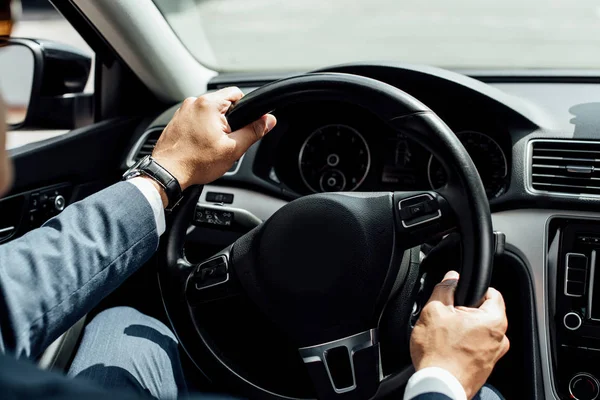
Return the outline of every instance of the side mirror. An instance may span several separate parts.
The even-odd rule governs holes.
[[[0,92],[6,105],[7,111],[7,123],[12,127],[17,127],[23,124],[26,119],[30,103],[33,86],[34,74],[36,70],[34,53],[30,48],[24,45],[16,43],[12,43],[0,48]]]
[[[91,58],[78,50],[52,41],[10,38],[6,39],[0,38],[0,93],[7,106],[7,119],[10,129],[29,128],[73,129],[93,122],[94,111],[93,94],[83,93],[91,70]]]

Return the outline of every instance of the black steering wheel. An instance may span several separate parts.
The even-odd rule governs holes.
[[[393,129],[420,143],[440,160],[448,173],[448,183],[437,191],[369,193],[333,193],[305,196],[287,204],[261,225],[239,239],[231,246],[200,264],[192,265],[185,257],[183,250],[186,232],[192,220],[202,187],[191,187],[171,217],[159,251],[159,281],[166,310],[183,347],[198,366],[205,353],[198,355],[199,344],[221,363],[226,364],[196,321],[194,310],[199,304],[242,293],[266,315],[298,350],[319,398],[372,398],[406,383],[408,372],[382,378],[379,330],[381,317],[390,298],[400,291],[409,295],[399,296],[409,315],[414,299],[416,280],[406,280],[415,264],[402,262],[406,251],[432,238],[458,228],[462,238],[462,263],[455,301],[457,305],[478,306],[489,285],[494,251],[492,224],[486,193],[475,166],[461,142],[435,113],[407,93],[380,81],[348,74],[317,73],[298,76],[268,84],[245,96],[227,115],[233,131],[280,107],[301,102],[331,100],[351,103],[370,111]],[[237,385],[248,397],[284,397],[259,387],[228,368]],[[399,324],[407,325],[408,318],[400,318]]]

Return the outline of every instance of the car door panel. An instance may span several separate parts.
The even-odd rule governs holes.
[[[120,118],[106,121],[72,131],[62,136],[23,146],[11,151],[15,174],[12,191],[0,201],[0,243],[11,240],[41,225],[48,219],[56,215],[69,204],[82,199],[115,182],[120,177],[123,152],[140,123],[140,118]]]

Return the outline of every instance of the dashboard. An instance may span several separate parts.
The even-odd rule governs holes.
[[[438,160],[416,141],[408,138],[403,132],[394,130],[363,109],[347,104],[323,102],[292,106],[288,109],[277,110],[278,126],[265,141],[259,160],[266,174],[265,178],[286,186],[300,194],[343,191],[403,191],[437,189],[446,184],[446,172]],[[503,195],[508,188],[510,177],[509,167],[511,142],[507,132],[492,126],[484,130],[466,122],[457,126],[456,133],[475,163],[483,182],[489,199],[494,199]]]

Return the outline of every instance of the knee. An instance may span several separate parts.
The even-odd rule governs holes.
[[[147,391],[157,398],[176,398],[181,389],[185,392],[185,384],[179,358],[178,344],[174,334],[165,324],[130,307],[115,307],[99,313],[88,325],[79,350],[69,372],[69,376],[79,376],[96,380],[102,384],[120,387],[133,387]]]
[[[171,330],[164,324],[160,321],[152,317],[146,315],[131,307],[121,306],[104,310],[98,314],[88,325],[86,329],[97,331],[103,331],[113,333],[117,332],[126,333],[132,333],[132,336],[143,336],[142,334],[138,335],[135,332],[151,331],[169,338],[177,343],[177,339]]]
[[[504,400],[504,399],[497,389],[496,389],[492,386],[488,384],[484,385],[486,386],[483,386],[473,399],[474,400]]]

